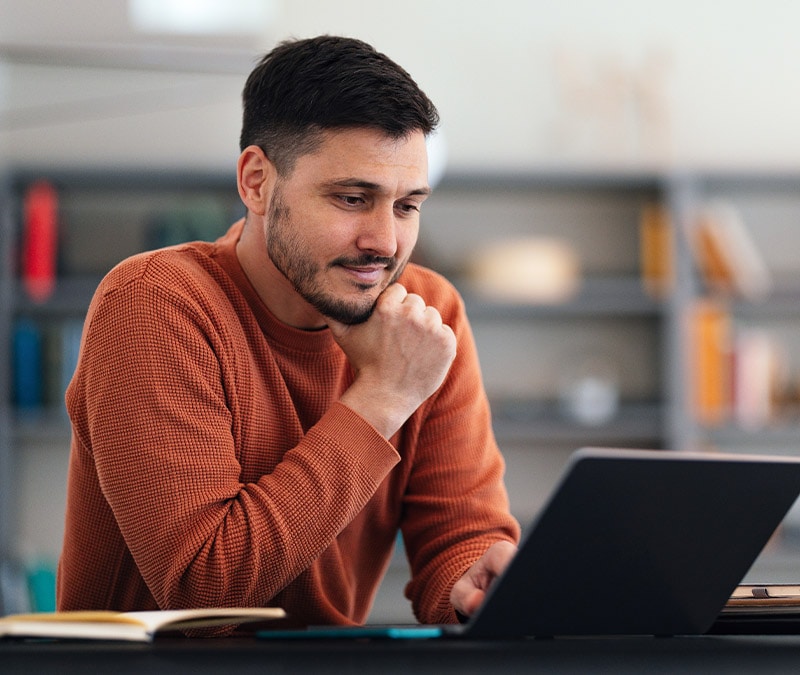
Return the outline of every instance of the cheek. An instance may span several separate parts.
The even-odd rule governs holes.
[[[332,246],[341,235],[339,226],[335,221],[322,215],[323,210],[305,209],[298,209],[293,214],[293,225],[303,240],[316,251],[322,251]]]
[[[419,223],[418,223],[398,227],[397,234],[398,256],[404,258],[408,256],[417,243],[419,231]]]

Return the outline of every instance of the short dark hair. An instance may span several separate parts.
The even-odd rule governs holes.
[[[243,91],[243,121],[240,139],[240,150],[255,144],[262,149],[283,176],[290,171],[298,157],[314,150],[320,141],[322,132],[328,129],[366,127],[381,130],[393,138],[402,138],[416,130],[429,135],[439,123],[439,115],[434,105],[404,69],[363,41],[346,37],[320,36],[314,38],[284,41],[264,56],[249,76]]]

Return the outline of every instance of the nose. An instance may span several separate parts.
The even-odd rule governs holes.
[[[396,219],[394,208],[372,209],[364,218],[360,226],[357,241],[357,245],[360,250],[384,257],[393,257],[397,251],[397,242]]]

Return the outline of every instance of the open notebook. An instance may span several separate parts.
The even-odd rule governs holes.
[[[587,448],[574,452],[559,484],[522,539],[519,552],[503,576],[496,581],[478,613],[464,626],[325,628],[302,631],[259,633],[266,638],[345,636],[425,637],[454,636],[498,639],[537,636],[604,635],[700,635],[709,629],[800,493],[800,458],[645,450]]]

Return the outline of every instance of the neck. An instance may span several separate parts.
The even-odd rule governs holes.
[[[263,303],[278,320],[292,327],[304,330],[319,330],[326,327],[327,323],[317,310],[300,297],[285,276],[273,265],[266,248],[263,219],[248,214],[241,236],[236,245],[236,255],[245,274]]]

